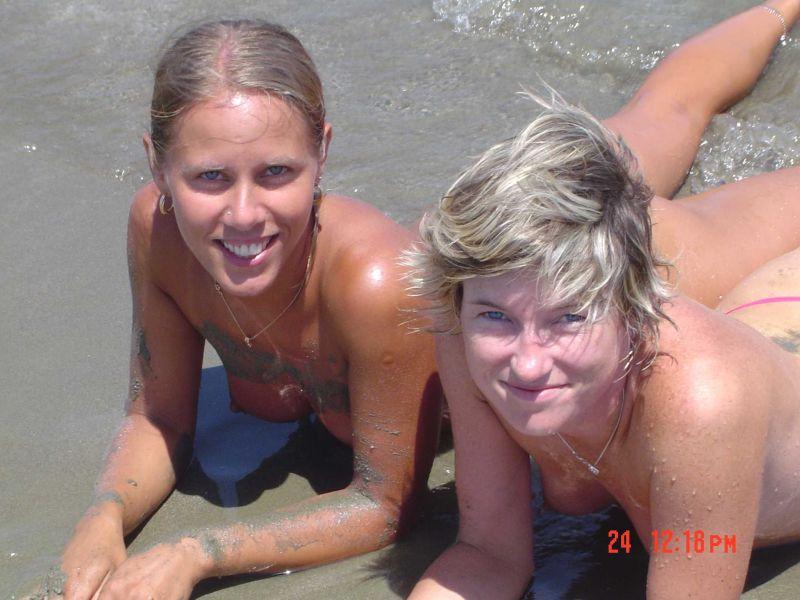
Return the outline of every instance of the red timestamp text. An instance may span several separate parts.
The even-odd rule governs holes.
[[[736,553],[736,534],[731,535],[705,532],[704,530],[685,530],[676,532],[669,529],[653,530],[651,534],[652,545],[651,549],[652,553],[669,554],[683,553],[687,554],[718,553]]]
[[[667,529],[651,531],[651,553],[656,554],[669,554],[736,553],[736,535],[708,533],[703,530],[686,530],[677,532]],[[631,549],[631,530],[617,530],[613,529],[608,532],[609,541],[608,548],[608,554],[618,554],[622,552],[630,555]]]

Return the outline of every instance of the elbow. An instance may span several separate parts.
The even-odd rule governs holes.
[[[387,546],[409,530],[416,524],[418,516],[418,503],[412,495],[397,497],[373,486],[365,485],[363,481],[355,480],[349,487],[351,493],[356,494],[365,505],[370,524],[367,528],[374,532],[377,537],[375,549]]]

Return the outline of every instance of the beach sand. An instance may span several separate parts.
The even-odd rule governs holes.
[[[5,173],[0,232],[3,266],[0,272],[0,341],[3,363],[0,373],[0,598],[14,598],[48,571],[91,496],[91,489],[123,407],[127,384],[130,307],[124,247],[128,204],[135,189],[149,179],[142,149],[155,53],[166,34],[189,20],[234,14],[267,17],[289,26],[311,50],[325,82],[334,139],[323,187],[371,201],[398,221],[411,224],[481,150],[519,130],[533,113],[532,105],[515,92],[544,80],[602,117],[612,113],[643,78],[646,68],[675,42],[752,4],[741,1],[680,3],[679,9],[656,1],[603,3],[603,10],[575,2],[538,2],[550,16],[532,20],[533,2],[509,2],[507,14],[492,13],[486,2],[411,0],[241,1],[222,14],[214,1],[141,2],[111,9],[99,0],[57,2],[10,0],[0,7],[5,32],[0,43],[0,124],[4,133],[0,154]],[[248,518],[346,481],[349,455],[309,425],[269,425],[230,413],[220,363],[211,349],[206,353],[196,460],[177,490],[134,539],[132,550],[142,549],[178,532]],[[403,541],[379,552],[299,573],[256,580],[231,579],[201,584],[195,595],[217,599],[284,598],[395,598],[404,596],[430,560],[454,538],[456,523],[452,452],[445,448],[435,462],[430,481],[433,490],[420,527]],[[793,163],[798,155],[800,112],[797,42],[779,51],[767,74],[751,97],[713,123],[685,189],[695,189]],[[630,528],[618,509],[577,519],[545,513],[538,518],[536,599],[643,598],[646,556],[640,545],[629,555],[608,555],[608,530]],[[800,549],[792,546],[756,555],[746,598],[790,600],[800,588]]]

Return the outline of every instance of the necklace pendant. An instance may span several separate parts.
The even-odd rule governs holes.
[[[593,465],[587,463],[587,467],[591,474],[598,477],[600,472],[598,468]]]
[[[252,338],[246,336],[243,338],[245,343],[248,347],[248,348],[252,348]]]

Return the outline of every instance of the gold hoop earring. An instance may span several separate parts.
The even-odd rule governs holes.
[[[170,200],[169,206],[166,205],[167,199],[169,198],[166,194],[161,194],[158,200],[158,204],[159,210],[162,215],[166,215],[173,210],[174,203]]]

